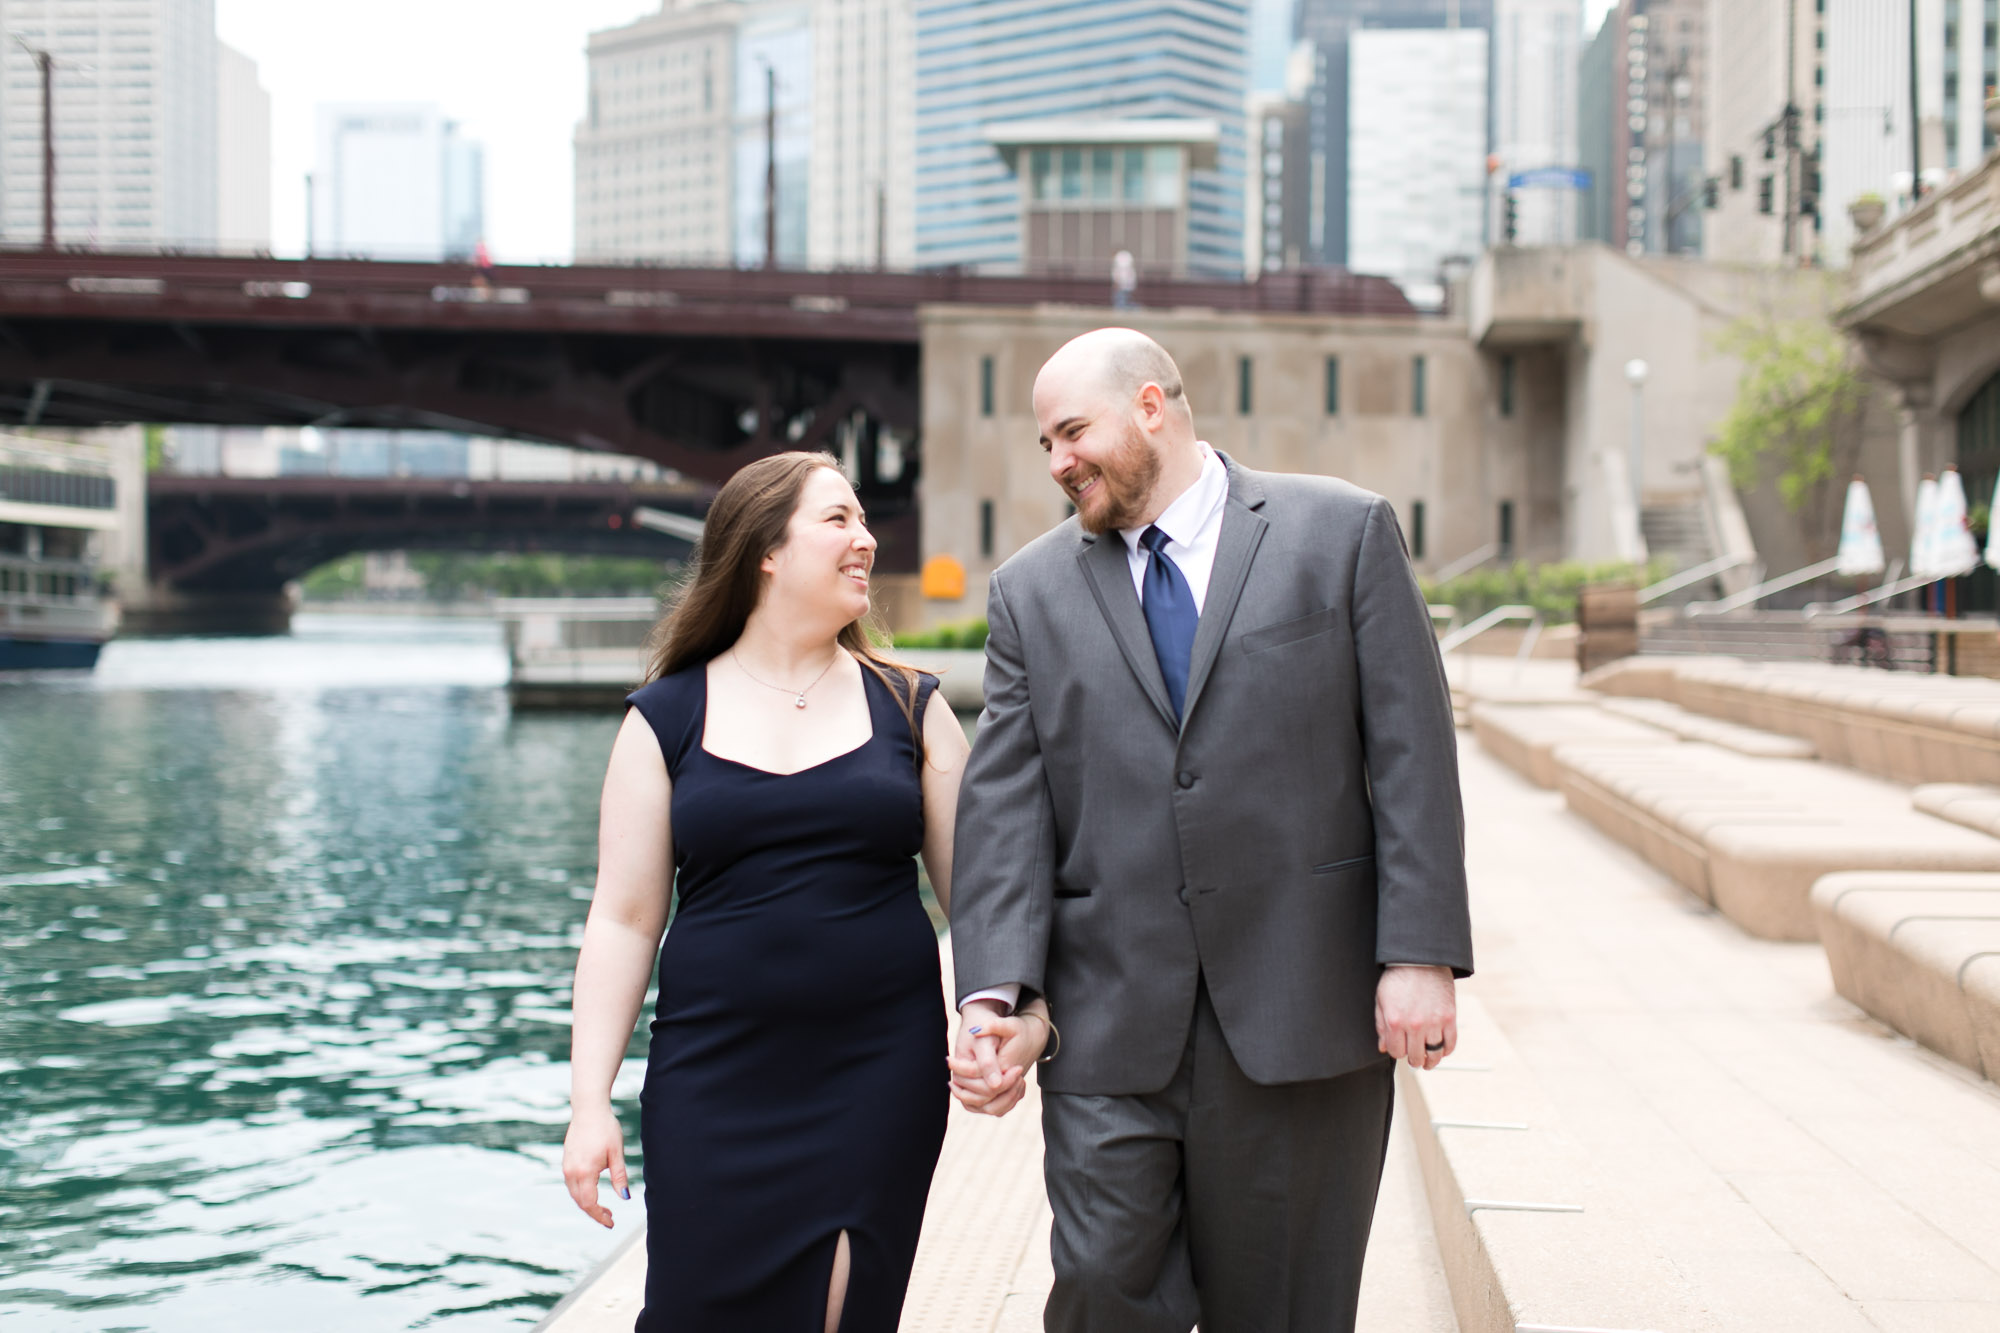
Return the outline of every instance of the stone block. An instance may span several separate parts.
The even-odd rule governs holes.
[[[1837,991],[1876,1018],[1952,1060],[1990,1078],[2000,1073],[2000,965],[2000,885],[2000,874],[1902,873],[1838,873],[1821,878],[1812,891],[1812,901]]]
[[[1610,714],[1595,705],[1554,705],[1475,703],[1469,711],[1473,732],[1488,751],[1541,787],[1554,788],[1557,782],[1552,750],[1558,745],[1656,746],[1676,743],[1673,735],[1630,719]]]
[[[1572,809],[1630,847],[1754,936],[1808,942],[1820,936],[1809,893],[1823,875],[1849,870],[2000,871],[2000,840],[1910,809],[1905,794],[1869,778],[1821,763],[1751,757],[1699,741],[1671,747],[1636,748],[1557,746],[1552,753],[1560,789]]]

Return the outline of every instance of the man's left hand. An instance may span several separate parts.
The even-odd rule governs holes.
[[[1430,1070],[1455,1049],[1457,1039],[1454,982],[1451,968],[1442,966],[1394,965],[1386,967],[1378,983],[1375,1016],[1379,1049],[1394,1059],[1406,1059],[1413,1068]]]

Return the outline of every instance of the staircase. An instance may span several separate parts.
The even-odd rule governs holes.
[[[1714,558],[1702,505],[1698,499],[1673,503],[1644,506],[1641,513],[1641,530],[1651,558],[1670,561],[1673,571],[1690,569]],[[1714,579],[1708,579],[1674,591],[1651,605],[1676,606],[1719,597],[1723,593]]]

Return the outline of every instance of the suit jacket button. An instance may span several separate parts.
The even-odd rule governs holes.
[[[1177,780],[1179,786],[1184,789],[1190,788],[1194,785],[1196,778],[1192,772],[1184,770],[1178,773]]]

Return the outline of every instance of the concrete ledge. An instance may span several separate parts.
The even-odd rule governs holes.
[[[1686,709],[1758,729],[1802,738],[1813,743],[1822,758],[1907,783],[1952,782],[2000,782],[2000,681],[1894,672],[1811,663],[1757,662],[1715,657],[1663,657],[1613,664],[1584,682],[1605,693],[1666,699]]]
[[[1507,704],[1480,702],[1472,705],[1469,712],[1473,732],[1483,746],[1497,758],[1545,789],[1558,785],[1553,752],[1556,745],[1671,745],[1677,738],[1661,730],[1630,719],[1611,715],[1596,706],[1569,704]]]
[[[1927,784],[1912,791],[1912,805],[1916,809],[1996,837],[2000,837],[2000,788],[1978,784]]]
[[[1523,1329],[1694,1330],[1717,1327],[1689,1293],[1681,1273],[1627,1219],[1614,1215],[1612,1193],[1597,1185],[1536,1081],[1476,999],[1461,989],[1458,1001],[1459,1047],[1438,1070],[1420,1073],[1400,1065],[1398,1075],[1460,1333],[1514,1333]]]
[[[1817,756],[1812,742],[1802,738],[1749,728],[1736,723],[1692,713],[1664,699],[1629,697],[1606,699],[1602,706],[1606,711],[1671,733],[1685,740],[1702,741],[1754,757],[1811,759]]]
[[[909,648],[897,650],[896,656],[909,665],[940,676],[939,693],[953,709],[974,712],[983,706],[983,681],[985,654],[981,649],[931,649]]]
[[[1808,761],[1752,758],[1695,741],[1665,748],[1558,746],[1553,753],[1559,785],[1569,806],[1753,934],[1764,938],[1810,941],[1820,936],[1809,894],[1818,878],[1843,870],[2000,871],[2000,841],[1911,810],[1903,793],[1866,777]]]
[[[1875,1017],[1946,1057],[1991,1079],[2000,1076],[2000,874],[1921,874],[1850,873],[1825,876],[1813,889],[1812,900],[1838,992]]]

